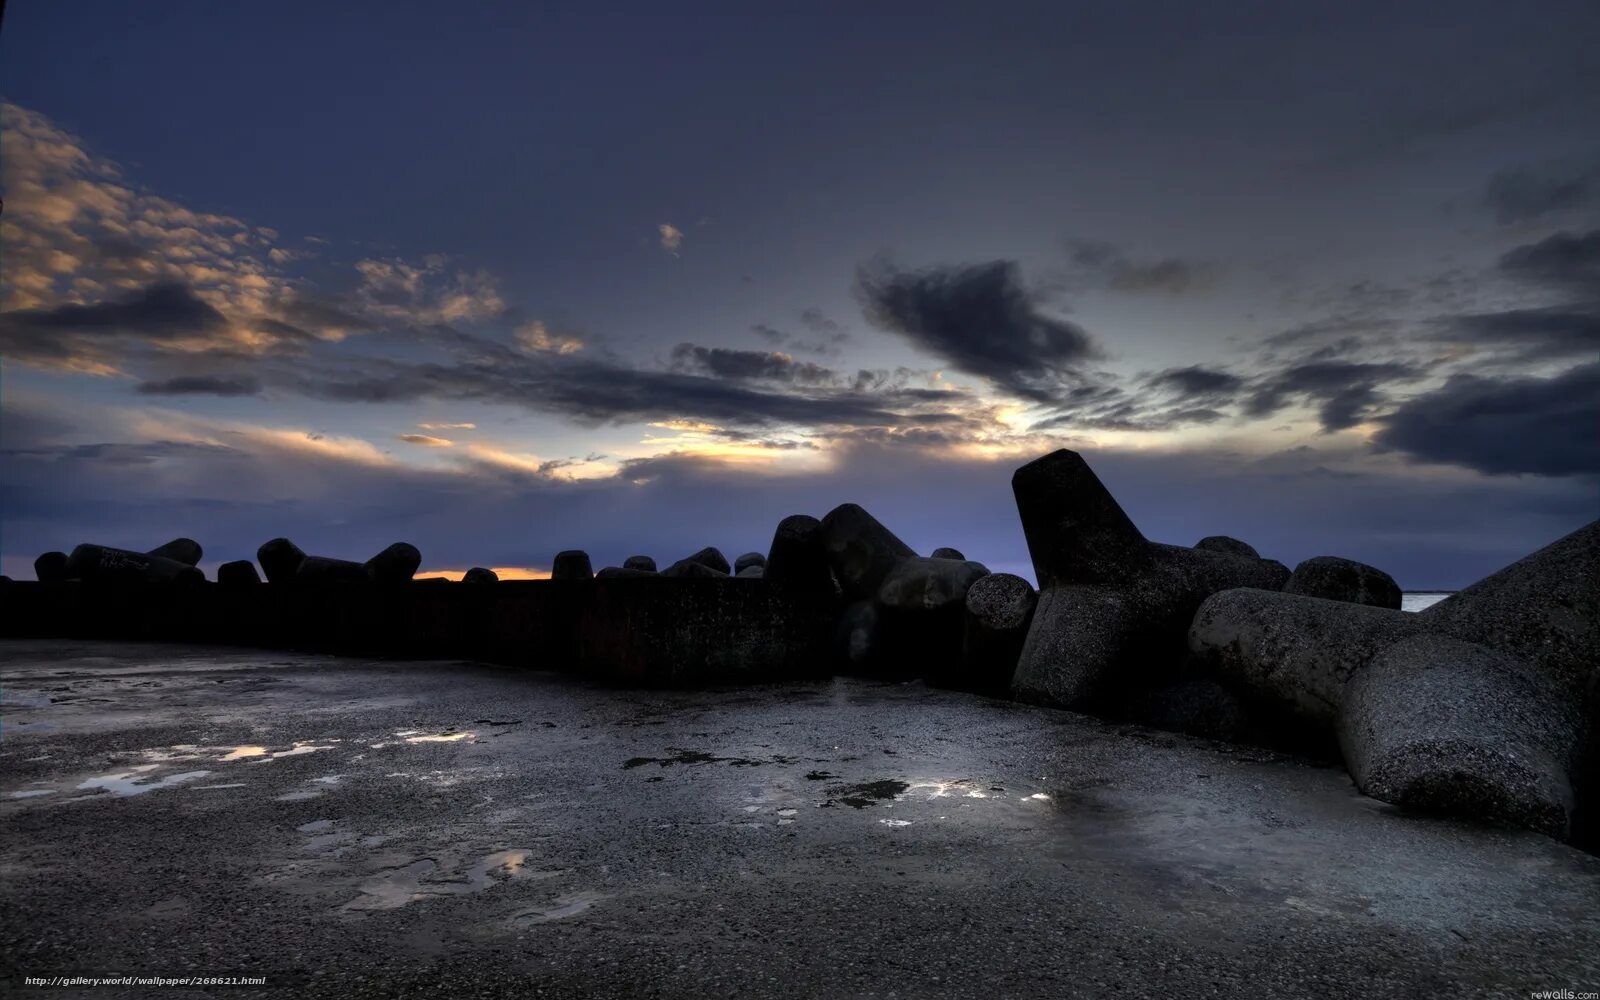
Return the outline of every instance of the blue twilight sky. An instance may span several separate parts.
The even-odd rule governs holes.
[[[361,559],[397,538],[416,542],[430,571],[486,565],[540,572],[559,548],[586,547],[600,566],[640,551],[670,561],[704,545],[763,551],[779,518],[861,501],[920,551],[951,544],[994,567],[1031,574],[1008,486],[1012,468],[1057,446],[1082,450],[1150,538],[1179,543],[1229,533],[1288,563],[1332,552],[1383,565],[1407,587],[1459,586],[1595,517],[1600,504],[1600,11],[1591,3],[610,5],[600,14],[576,4],[11,2],[0,27],[0,398],[0,570],[27,579],[36,553],[89,540],[146,549],[181,533],[200,539],[212,566],[286,533],[308,550]]]

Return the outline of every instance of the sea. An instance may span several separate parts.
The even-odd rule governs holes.
[[[1402,611],[1419,612],[1451,596],[1456,592],[1422,591],[1402,592]]]

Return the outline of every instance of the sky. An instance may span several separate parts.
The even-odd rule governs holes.
[[[1386,568],[1406,589],[1460,588],[1600,514],[1600,9],[1591,2],[1492,3],[640,4],[240,3],[11,0],[0,42],[0,572],[30,580],[35,555],[89,541],[145,550],[182,534],[202,542],[208,569],[283,534],[313,553],[363,560],[397,539],[417,544],[431,573],[482,565],[538,576],[560,549],[585,548],[599,567],[640,552],[668,562],[705,546],[764,552],[779,519],[860,502],[920,552],[949,544],[996,570],[1033,576],[1008,482],[1015,467],[1061,446],[1080,451],[1150,539],[1180,544],[1227,533],[1286,563],[1337,554]]]

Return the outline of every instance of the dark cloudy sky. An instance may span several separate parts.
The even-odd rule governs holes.
[[[1062,445],[1082,450],[1150,538],[1178,543],[1232,533],[1285,562],[1338,553],[1380,564],[1411,588],[1459,586],[1595,517],[1600,497],[1600,6],[1574,3],[605,4],[294,3],[12,1],[1,32],[0,569],[28,579],[34,554],[91,540],[145,549],[182,533],[202,540],[211,566],[285,533],[311,551],[362,559],[397,538],[420,545],[426,569],[545,568],[558,548],[587,547],[601,566],[638,551],[671,560],[703,545],[764,550],[778,519],[852,500],[868,506],[920,551],[951,544],[997,569],[1029,572],[1008,478],[1021,462]]]

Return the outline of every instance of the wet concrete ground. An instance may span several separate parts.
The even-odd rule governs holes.
[[[672,693],[600,690],[561,678],[449,662],[399,663],[177,646],[10,641],[0,644],[0,972],[12,988],[23,973],[265,974],[288,995],[611,997],[1522,996],[1541,989],[1600,990],[1600,861],[1534,834],[1410,817],[1356,793],[1343,772],[1271,754],[911,685],[846,680],[719,692]],[[173,995],[274,995],[186,988]]]

